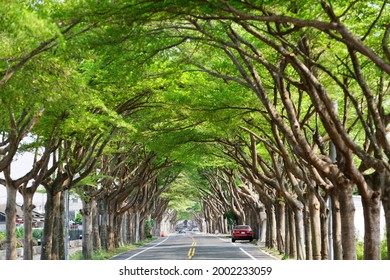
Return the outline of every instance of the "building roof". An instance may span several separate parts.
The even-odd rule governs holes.
[[[23,214],[22,206],[18,204],[16,204],[16,217],[19,218],[23,219],[24,215]],[[44,219],[44,215],[36,211],[32,211],[33,215],[33,219],[35,220],[39,220]],[[2,203],[0,203],[0,215],[6,216],[5,215],[6,204]]]

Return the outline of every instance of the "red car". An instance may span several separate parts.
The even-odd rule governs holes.
[[[234,242],[237,240],[249,240],[250,243],[253,239],[253,232],[250,226],[246,225],[238,225],[233,229],[232,236],[232,242]]]

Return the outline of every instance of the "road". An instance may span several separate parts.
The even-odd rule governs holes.
[[[191,259],[198,260],[273,260],[274,258],[260,250],[259,247],[246,241],[237,241],[232,244],[230,237],[204,234],[200,233],[187,232],[181,234],[175,233],[166,237],[162,237],[157,240],[142,247],[123,253],[112,258],[114,260],[189,260]]]

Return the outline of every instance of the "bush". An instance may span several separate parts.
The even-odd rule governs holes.
[[[360,241],[357,241],[356,244],[357,259],[360,260],[364,260],[364,242]],[[387,242],[386,237],[381,243],[381,259],[383,260],[387,260]]]
[[[40,240],[42,238],[43,230],[41,229],[33,229],[32,234],[33,238],[37,240]]]
[[[153,225],[153,221],[151,218],[149,221],[148,219],[145,223],[145,228],[146,238],[152,238],[152,231]]]
[[[22,226],[20,226],[16,228],[16,237],[19,239],[24,237],[24,227]]]
[[[4,231],[0,231],[0,241],[3,240],[7,239],[6,238],[6,233]]]
[[[387,241],[386,234],[385,232],[385,237],[381,244],[381,259],[383,260],[387,260],[388,258],[387,245]]]

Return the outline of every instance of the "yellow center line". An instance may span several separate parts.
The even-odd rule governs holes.
[[[195,254],[195,248],[191,247],[189,250],[187,255],[189,259],[193,259],[192,258]]]
[[[192,246],[189,250],[187,254],[188,258],[191,259],[192,259],[195,254],[195,248],[194,248],[196,245],[197,244],[194,238],[191,235],[191,237],[193,241],[191,245]]]

